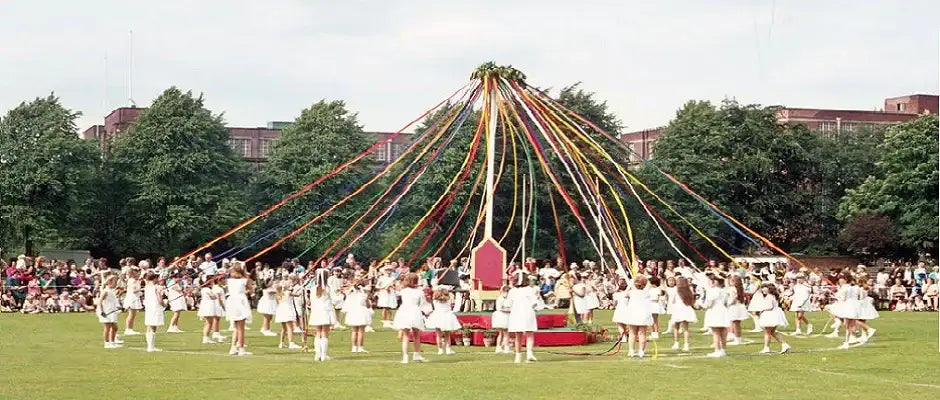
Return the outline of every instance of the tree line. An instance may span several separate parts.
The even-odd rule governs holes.
[[[203,96],[172,87],[163,92],[102,155],[96,142],[80,140],[75,122],[79,114],[51,95],[20,103],[0,119],[0,246],[6,253],[36,253],[45,248],[82,248],[104,257],[178,255],[210,239],[340,165],[374,143],[345,102],[321,100],[300,112],[293,124],[284,129],[267,162],[254,167],[232,151],[222,115],[206,108]],[[680,108],[656,144],[654,157],[632,171],[685,219],[669,213],[651,195],[641,197],[688,241],[678,244],[688,250],[690,245],[712,257],[716,251],[690,227],[689,222],[732,253],[753,253],[761,250],[659,172],[665,170],[726,212],[790,251],[819,255],[906,256],[937,249],[938,136],[936,115],[925,115],[905,124],[826,135],[809,131],[805,126],[778,124],[775,107],[691,101]],[[395,247],[439,196],[466,156],[479,114],[474,112],[455,131],[452,139],[400,203],[351,250],[364,257],[378,257]],[[252,254],[342,199],[376,172],[368,157],[283,207],[277,212],[214,246],[238,258]],[[526,240],[532,256],[553,257],[558,251],[549,180],[539,176],[538,165],[519,143],[497,151],[506,171],[496,193],[496,230],[500,236],[513,221],[513,183],[523,175],[534,181],[533,217]],[[406,183],[417,171],[407,160],[347,204],[269,254],[272,262],[284,257],[316,258],[349,228],[355,234],[371,220],[353,224],[364,209],[402,172]],[[403,258],[420,258],[440,247],[445,258],[460,251],[475,222],[477,194],[459,226],[453,227],[467,202],[483,156],[480,151],[473,170],[448,207],[398,253]],[[621,120],[599,99],[576,84],[559,91],[555,99],[615,136],[624,129]],[[637,200],[624,195],[641,258],[674,258],[674,254]],[[588,241],[571,214],[558,205],[565,252],[572,257],[594,257]],[[625,165],[630,158],[629,150],[598,135],[597,139]],[[444,108],[418,125],[416,136],[428,130],[452,109]],[[514,250],[522,237],[512,232],[503,246]],[[455,239],[445,243],[443,238],[450,229],[456,229]],[[334,249],[343,249],[349,238],[337,242]]]

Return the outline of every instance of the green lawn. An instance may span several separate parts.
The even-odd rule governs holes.
[[[940,398],[940,356],[938,352],[938,317],[936,313],[884,313],[873,324],[879,331],[871,343],[848,350],[834,350],[841,341],[819,337],[788,338],[795,351],[788,355],[758,355],[761,346],[759,334],[744,334],[756,343],[729,348],[730,358],[704,359],[711,337],[694,334],[692,356],[680,355],[670,349],[671,339],[659,340],[658,359],[626,359],[623,352],[613,356],[571,356],[538,352],[539,363],[514,365],[511,355],[494,355],[489,349],[457,347],[458,356],[439,356],[430,348],[425,353],[430,363],[401,365],[394,332],[384,329],[366,335],[367,354],[350,354],[347,330],[332,333],[330,347],[332,362],[314,363],[313,354],[277,349],[277,337],[261,337],[257,318],[247,340],[252,357],[227,356],[228,345],[201,345],[198,330],[201,324],[193,312],[185,314],[182,321],[183,334],[158,334],[158,345],[164,353],[143,353],[143,336],[128,337],[125,349],[103,350],[100,340],[100,327],[93,314],[26,315],[0,314],[0,399],[66,399],[133,398],[137,399],[346,398],[432,398],[436,399],[581,398],[731,399],[740,398],[781,399],[917,399]],[[825,324],[827,315],[816,313],[810,317],[818,329]],[[600,343],[573,351],[598,351],[608,348],[610,343]],[[607,322],[611,313],[601,311],[597,320]]]

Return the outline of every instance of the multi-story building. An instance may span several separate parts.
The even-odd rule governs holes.
[[[777,122],[788,124],[801,124],[811,130],[825,134],[835,134],[851,132],[861,128],[896,124],[911,120],[922,114],[938,114],[938,95],[915,94],[907,96],[888,98],[884,100],[884,109],[871,111],[782,107],[777,112]],[[641,161],[640,157],[651,158],[656,143],[666,127],[658,127],[650,129],[625,133],[620,136],[620,140],[636,152],[631,157],[631,162],[635,163]]]
[[[264,127],[227,127],[229,138],[229,144],[236,153],[248,161],[259,163],[266,161],[270,155],[274,145],[281,135],[281,130],[289,126],[292,122],[280,121],[271,121]],[[85,130],[81,135],[83,139],[97,141],[102,152],[107,152],[114,137],[127,130],[145,108],[129,107],[124,107],[113,110],[106,118],[103,125],[95,125]],[[396,137],[377,150],[373,155],[380,167],[386,165],[393,160],[398,158],[412,141],[412,134],[405,133]],[[386,132],[366,132],[373,135],[376,141],[385,139],[394,134]]]

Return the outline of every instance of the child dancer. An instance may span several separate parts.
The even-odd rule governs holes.
[[[679,276],[676,280],[675,295],[672,299],[670,325],[674,325],[674,342],[672,349],[677,350],[679,347],[679,335],[681,330],[684,335],[684,343],[682,350],[686,352],[690,351],[690,335],[689,324],[697,322],[697,317],[694,308],[695,298],[687,279]]]
[[[409,336],[413,341],[413,349],[412,360],[417,363],[426,361],[420,354],[420,332],[425,329],[423,309],[428,307],[423,290],[417,288],[419,279],[415,273],[406,273],[402,280],[403,289],[401,291],[401,306],[395,316],[392,327],[398,330],[401,343],[402,357],[401,364],[408,364],[408,352]]]
[[[573,304],[575,312],[579,317],[581,321],[586,322],[588,321],[588,316],[592,310],[590,310],[587,296],[588,292],[587,288],[588,286],[585,281],[585,275],[575,275],[574,280],[574,285],[572,286]]]
[[[706,289],[704,299],[702,305],[706,310],[704,318],[704,326],[711,329],[713,338],[714,352],[705,356],[714,358],[726,356],[727,331],[730,324],[727,305],[730,304],[728,293],[724,288],[724,279],[717,275],[710,275],[711,288]]]
[[[126,289],[123,301],[123,306],[128,312],[125,322],[125,328],[124,335],[127,336],[141,334],[133,329],[137,312],[144,309],[140,296],[141,287],[140,286],[140,268],[133,266],[127,271],[126,282]],[[147,265],[146,261],[142,260],[140,265]]]
[[[96,302],[97,306],[96,312],[98,316],[99,322],[103,324],[104,349],[110,349],[122,347],[122,344],[116,343],[116,339],[118,312],[119,304],[115,293],[116,289],[117,277],[113,275],[109,275],[103,280],[104,288],[101,290]]]
[[[527,285],[526,272],[521,269],[513,272],[513,288],[507,293],[507,299],[510,303],[509,320],[507,326],[508,333],[515,335],[515,363],[521,363],[521,348],[524,337],[526,348],[526,362],[537,361],[533,354],[534,338],[534,333],[537,329],[536,309],[539,303],[538,294],[533,288]]]
[[[795,330],[792,335],[801,335],[801,324],[806,324],[806,335],[811,335],[813,328],[805,313],[812,310],[811,297],[812,290],[805,282],[805,278],[801,275],[796,278],[796,284],[793,288],[793,295],[790,307],[790,311],[795,313]]]
[[[230,276],[226,283],[228,290],[228,296],[225,302],[226,319],[234,324],[234,328],[229,355],[247,356],[252,353],[245,351],[245,326],[247,322],[251,317],[251,308],[247,297],[247,293],[253,291],[253,281],[247,279],[247,274],[245,270],[244,262],[237,261],[233,261]]]
[[[875,334],[876,329],[870,327],[867,323],[868,321],[879,318],[880,315],[873,305],[874,301],[873,297],[869,294],[871,293],[866,287],[859,291],[860,299],[860,308],[858,318],[856,321],[857,326],[862,329],[862,343],[866,342]]]
[[[785,314],[779,306],[778,301],[779,293],[777,287],[772,284],[764,284],[761,289],[766,307],[760,314],[759,323],[764,331],[764,346],[760,353],[765,354],[770,352],[770,339],[773,338],[782,345],[780,354],[784,354],[790,351],[790,346],[784,340],[782,335],[776,331],[778,327],[786,327],[787,323]]]
[[[450,355],[456,354],[451,348],[451,333],[460,329],[461,326],[455,315],[451,304],[452,296],[445,286],[441,285],[433,294],[433,310],[427,319],[426,325],[428,329],[434,329],[436,332],[436,337],[439,355],[445,354]]]
[[[179,322],[182,311],[186,311],[186,299],[184,296],[184,288],[180,274],[177,273],[171,278],[167,280],[167,296],[170,309],[172,313],[170,325],[166,332],[169,333],[184,333],[179,327]]]
[[[320,268],[315,271],[314,284],[310,294],[310,304],[311,310],[308,324],[315,329],[314,337],[315,361],[325,361],[329,360],[328,353],[328,336],[331,328],[335,323],[335,314],[328,284],[329,272],[326,268]]]
[[[673,331],[673,325],[671,316],[672,314],[672,305],[674,302],[677,294],[676,290],[676,278],[672,276],[666,278],[666,288],[664,289],[665,299],[665,311],[664,309],[665,314],[670,315],[669,321],[671,321],[667,323],[667,330],[663,333],[667,335]]]
[[[627,326],[628,316],[627,304],[628,304],[627,292],[628,286],[626,281],[621,280],[618,284],[617,291],[612,295],[612,299],[615,303],[614,307],[614,311],[612,319],[616,324],[620,335],[619,338],[620,343],[629,342],[629,331]],[[628,345],[632,348],[632,342]]]
[[[279,303],[276,298],[277,294],[277,289],[273,287],[273,283],[268,283],[268,285],[263,289],[257,305],[257,312],[263,316],[262,325],[259,332],[264,336],[273,336],[277,335],[271,329],[271,322],[274,317]]]
[[[332,270],[332,274],[327,281],[334,310],[334,329],[343,329],[345,328],[337,317],[335,317],[336,310],[342,310],[343,308],[344,297],[342,289],[345,285],[345,280],[342,276],[342,268],[338,267],[334,267]]]
[[[164,289],[157,284],[158,275],[152,271],[146,273],[144,278],[146,283],[144,290],[144,298],[143,302],[145,314],[145,324],[147,328],[145,336],[147,347],[147,352],[157,352],[162,351],[155,346],[155,335],[158,328],[164,324],[164,313],[165,309],[164,304]]]
[[[226,293],[224,288],[219,283],[218,277],[212,281],[211,292],[215,296],[214,310],[215,318],[212,319],[212,339],[219,343],[223,343],[226,339],[220,332],[220,327],[221,319],[226,315],[225,306]]]
[[[731,303],[728,308],[730,325],[728,334],[730,337],[730,345],[738,345],[742,344],[741,334],[742,336],[741,321],[749,319],[747,308],[744,303],[745,298],[742,279],[736,275],[730,278],[730,284],[727,288],[729,298]]]
[[[759,314],[765,307],[762,291],[759,286],[755,290],[751,295],[751,297],[748,303],[747,310],[754,324],[754,328],[749,332],[754,333],[763,332],[759,325]]]
[[[661,280],[655,276],[649,278],[649,284],[648,293],[650,304],[650,312],[653,320],[651,330],[650,339],[655,340],[659,338],[660,327],[659,322],[659,316],[665,312],[662,302],[665,297],[664,292],[660,287]]]
[[[294,326],[297,318],[297,314],[291,293],[292,287],[290,281],[285,279],[273,285],[275,306],[273,319],[275,323],[279,323],[281,326],[279,337],[279,348],[284,348],[286,339],[287,349],[298,349],[303,348],[294,342]],[[259,303],[259,309],[261,308]]]
[[[366,326],[371,325],[372,319],[372,311],[369,305],[369,298],[370,294],[367,287],[363,285],[362,281],[358,281],[346,295],[342,310],[345,314],[345,322],[351,331],[351,353],[368,353],[364,348],[364,334]]]
[[[205,285],[200,290],[200,300],[199,309],[197,315],[202,318],[204,322],[202,331],[203,335],[202,344],[211,344],[216,342],[209,336],[214,333],[213,329],[217,329],[220,318],[223,314],[221,303],[223,295],[218,294],[214,289],[214,285]]]
[[[392,327],[391,314],[391,310],[397,308],[397,294],[394,287],[395,282],[395,278],[392,274],[393,270],[392,266],[386,265],[381,268],[381,275],[377,280],[376,284],[377,298],[377,307],[382,310],[382,323],[383,327]]]
[[[842,319],[846,329],[845,339],[839,349],[848,349],[850,344],[856,343],[855,330],[856,330],[855,321],[858,317],[859,309],[858,301],[859,296],[857,288],[851,284],[852,278],[850,274],[842,274],[839,279],[839,288],[836,293],[837,302],[832,307],[833,315],[837,318]]]
[[[510,289],[508,285],[503,285],[500,290],[500,293],[496,300],[495,309],[491,318],[491,327],[498,331],[496,342],[495,353],[511,353],[509,346],[509,336],[507,331],[508,325],[509,313],[511,309],[507,299]]]
[[[648,278],[644,275],[638,275],[634,280],[634,287],[626,292],[626,298],[627,302],[622,320],[617,322],[625,325],[629,334],[628,347],[628,357],[644,357],[647,341],[646,332],[653,323],[652,308],[649,291],[647,290]]]

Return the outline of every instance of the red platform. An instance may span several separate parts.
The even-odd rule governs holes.
[[[540,347],[553,346],[578,346],[593,343],[597,339],[582,331],[566,329],[552,329],[550,330],[540,330],[535,332],[535,345]],[[420,336],[421,343],[432,344],[436,344],[436,333],[432,331],[423,331]],[[481,331],[474,331],[472,335],[472,346],[484,346],[483,338],[485,334]],[[451,335],[451,344],[461,344],[461,332],[453,332]]]
[[[543,329],[562,328],[567,326],[567,315],[563,312],[555,312],[553,313],[538,313],[536,317],[538,329]],[[491,325],[492,313],[458,313],[457,318],[462,326],[474,326],[483,329],[492,329]]]

